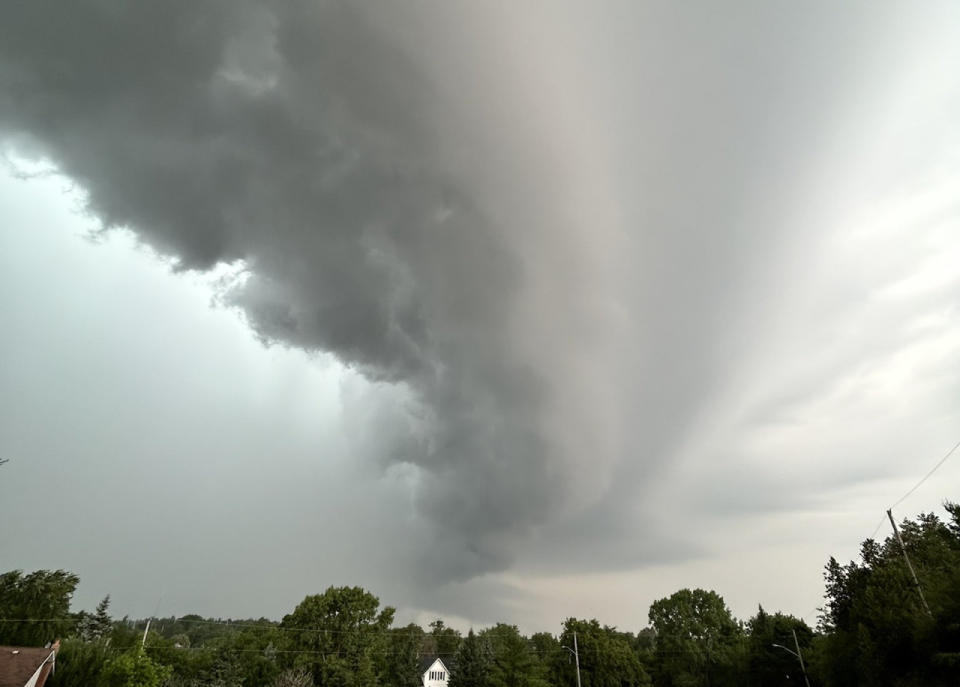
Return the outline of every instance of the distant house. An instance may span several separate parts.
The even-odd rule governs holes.
[[[423,687],[447,687],[449,679],[449,669],[439,657],[423,657],[420,662],[421,679]]]
[[[59,648],[59,641],[52,646],[48,648],[0,646],[0,687],[42,687],[50,674],[54,671],[56,653]]]

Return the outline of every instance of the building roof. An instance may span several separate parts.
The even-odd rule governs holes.
[[[52,658],[55,654],[55,648],[22,647],[0,646],[0,687],[24,687],[37,670],[42,666],[43,670],[37,683],[37,687],[42,687],[52,667],[53,662]]]
[[[422,656],[419,663],[419,670],[421,675],[429,670],[434,663],[439,659],[446,669],[447,665],[443,659],[436,655]],[[1,684],[0,687],[4,687]]]

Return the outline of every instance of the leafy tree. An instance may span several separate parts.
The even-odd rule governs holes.
[[[307,596],[292,613],[284,617],[281,627],[293,629],[291,644],[293,649],[311,653],[300,654],[297,658],[297,667],[309,668],[315,682],[323,687],[370,687],[377,684],[378,653],[382,650],[383,636],[392,622],[394,611],[391,607],[379,608],[379,598],[359,587],[330,587],[323,594]]]
[[[244,674],[239,662],[235,660],[235,656],[226,651],[220,651],[212,666],[204,673],[202,684],[212,687],[241,687],[244,683]]]
[[[826,636],[816,643],[814,668],[824,682],[841,687],[878,684],[956,685],[960,676],[960,527],[960,505],[946,503],[951,522],[944,523],[935,514],[922,514],[912,521],[906,520],[900,525],[903,541],[924,591],[932,616],[927,614],[921,603],[898,542],[891,536],[881,543],[869,539],[862,543],[859,561],[842,565],[831,556],[825,570],[827,604],[821,617],[820,627]]]
[[[412,623],[405,627],[391,629],[386,638],[386,644],[380,669],[381,681],[389,687],[420,687],[419,657],[425,633],[419,625]]]
[[[139,646],[141,641],[146,621],[135,623],[125,616],[121,621],[115,623],[110,638],[110,642],[111,648],[117,649],[119,652],[130,651]]]
[[[282,667],[278,661],[276,651],[270,648],[279,645],[283,645],[285,639],[282,632],[273,624],[252,628],[242,628],[232,634],[224,644],[220,662],[230,662],[236,674],[245,685],[271,685],[281,673]]]
[[[454,655],[459,647],[461,640],[461,636],[459,632],[452,628],[446,627],[442,619],[438,619],[430,623],[431,632],[429,636],[432,641],[426,644],[424,648],[424,655],[430,655],[435,654],[441,656],[449,657]]]
[[[669,597],[655,601],[650,607],[649,618],[656,635],[655,661],[658,683],[674,687],[691,687],[702,685],[740,684],[737,675],[743,650],[741,626],[733,617],[722,597],[713,591],[682,589]]]
[[[540,673],[548,684],[556,685],[561,683],[558,670],[565,660],[566,654],[557,638],[546,632],[534,633],[530,638],[532,649],[540,666]]]
[[[54,571],[40,570],[24,575],[19,569],[0,575],[0,619],[8,621],[0,623],[0,644],[32,646],[42,646],[69,633],[75,625],[69,611],[71,599],[79,580],[75,574],[60,570]]]
[[[62,640],[56,659],[56,670],[51,674],[46,683],[47,687],[94,687],[103,684],[103,671],[113,656],[113,652],[103,643],[87,643],[75,638]]]
[[[564,630],[560,637],[561,646],[573,648],[576,632],[582,687],[638,687],[650,684],[651,680],[625,635],[608,626],[601,627],[598,621],[594,619],[588,621],[569,618],[564,624]],[[567,649],[561,649],[565,655],[560,656],[566,665],[558,666],[556,672],[562,685],[576,685],[576,671]]]
[[[104,668],[102,683],[105,687],[159,687],[171,675],[171,669],[153,661],[142,651],[122,653],[108,661]]]
[[[531,643],[521,635],[517,627],[513,625],[498,624],[481,634],[486,638],[491,649],[492,659],[490,663],[489,680],[490,687],[546,687],[542,666],[533,652]]]
[[[805,622],[792,616],[777,613],[770,615],[761,606],[755,616],[748,621],[748,652],[747,665],[750,685],[761,687],[787,687],[803,682],[798,659],[774,644],[786,647],[791,651],[795,650],[793,632],[795,632],[802,652],[810,655],[809,649],[813,638],[813,631]]]
[[[299,669],[289,669],[280,674],[273,683],[273,687],[313,687],[313,681],[310,672],[301,668]]]
[[[454,658],[453,665],[450,669],[449,687],[490,687],[491,651],[485,638],[474,633],[471,628],[466,637],[462,640]]]

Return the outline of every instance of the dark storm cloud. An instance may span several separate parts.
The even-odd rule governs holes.
[[[243,310],[253,329],[267,341],[333,353],[368,376],[406,385],[416,408],[412,432],[406,438],[391,432],[380,449],[387,461],[411,462],[424,468],[419,507],[442,526],[453,550],[435,570],[441,578],[501,567],[510,559],[515,538],[550,516],[571,480],[551,467],[541,425],[544,412],[543,370],[512,351],[512,304],[524,276],[519,256],[506,239],[510,228],[491,221],[446,167],[434,126],[460,92],[439,93],[422,70],[358,8],[342,3],[293,2],[263,5],[232,2],[141,4],[38,2],[7,8],[0,32],[0,126],[24,151],[48,156],[88,193],[89,210],[107,226],[129,226],[183,269],[206,269],[223,262],[243,261],[249,277],[223,297]]]
[[[126,226],[185,270],[242,263],[246,277],[221,294],[265,341],[330,353],[373,380],[394,385],[386,411],[364,398],[346,410],[371,419],[353,427],[355,453],[400,472],[415,495],[417,536],[441,553],[427,562],[418,580],[451,580],[503,568],[523,554],[530,571],[601,570],[698,557],[694,518],[794,507],[782,485],[747,468],[727,474],[723,467],[751,453],[739,434],[705,448],[709,415],[728,419],[722,400],[761,416],[792,393],[806,399],[864,350],[861,339],[810,373],[783,377],[783,388],[766,388],[759,376],[802,367],[804,347],[777,348],[754,378],[746,373],[771,341],[793,336],[818,349],[878,285],[871,277],[859,292],[823,286],[822,302],[801,310],[787,291],[823,275],[809,274],[833,201],[823,189],[865,175],[854,165],[887,129],[865,125],[882,112],[887,84],[913,82],[898,71],[915,46],[891,8],[837,8],[830,3],[789,6],[610,2],[604,14],[581,4],[246,2],[121,3],[19,3],[5,10],[0,27],[0,128],[21,153],[46,156],[88,193],[88,209],[107,226]],[[896,174],[849,194],[882,195],[902,181]],[[683,458],[713,467],[669,481]],[[747,434],[752,427],[735,414],[729,425]],[[854,301],[828,318],[825,305]]]

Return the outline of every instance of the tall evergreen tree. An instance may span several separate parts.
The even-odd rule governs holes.
[[[491,650],[485,638],[476,635],[471,628],[466,637],[462,640],[454,658],[453,665],[450,669],[449,687],[490,687]]]
[[[760,605],[758,613],[747,622],[748,657],[746,666],[749,679],[746,684],[762,687],[789,687],[802,681],[802,672],[797,658],[789,653],[795,649],[793,634],[795,632],[802,653],[810,658],[810,645],[813,638],[813,631],[803,620],[781,613],[769,614]]]
[[[523,637],[516,626],[499,623],[482,634],[488,639],[492,657],[489,676],[489,682],[492,687],[546,687],[541,666],[534,653],[530,641]]]
[[[430,624],[431,631],[430,635],[433,640],[433,650],[425,653],[434,653],[444,657],[449,657],[455,654],[460,645],[461,637],[459,632],[452,628],[446,627],[442,619],[438,619]]]
[[[78,634],[83,641],[96,641],[106,636],[111,631],[112,625],[112,620],[108,613],[110,598],[108,594],[97,606],[94,615],[84,614],[81,619],[78,625]]]
[[[893,536],[880,543],[871,539],[863,542],[859,560],[843,566],[831,556],[825,571],[827,604],[821,619],[821,629],[826,635],[816,642],[814,666],[823,682],[838,686],[874,684],[960,685],[960,514],[960,504],[946,503],[950,521],[945,523],[932,513],[901,523],[901,535],[931,611],[929,616],[921,601],[899,544]]]
[[[391,629],[387,635],[380,668],[381,682],[388,687],[420,687],[419,659],[425,631],[418,625],[411,623],[405,627]]]

